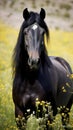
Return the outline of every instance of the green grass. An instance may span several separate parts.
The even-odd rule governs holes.
[[[12,71],[11,67],[12,61],[12,55],[14,46],[15,46],[18,34],[18,30],[14,30],[16,29],[10,27],[6,25],[1,22],[0,23],[0,130],[17,130],[15,121],[14,112],[14,105],[12,99]],[[64,59],[68,60],[73,70],[73,32],[63,32],[59,30],[50,30],[50,43],[47,45],[46,43],[48,54],[51,55],[60,56],[66,58]],[[27,130],[36,130],[37,125],[38,127],[37,119],[35,117],[31,116],[28,121],[28,123]],[[63,130],[61,124],[61,118],[59,114],[58,114],[55,121],[54,128],[57,130]],[[73,127],[73,109],[72,107],[70,114],[70,123]],[[34,127],[35,129],[33,129]],[[43,126],[43,123],[42,124]]]

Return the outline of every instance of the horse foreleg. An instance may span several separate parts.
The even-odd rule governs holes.
[[[17,118],[19,116],[23,117],[23,113],[18,106],[15,105],[15,117]]]
[[[19,107],[15,105],[15,113],[16,123],[19,130],[23,130],[24,127],[24,130],[25,130],[26,125],[26,121],[24,116],[23,113]]]

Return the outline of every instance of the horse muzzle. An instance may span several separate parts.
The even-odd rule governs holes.
[[[34,59],[28,59],[28,64],[31,70],[32,69],[38,69],[40,63],[40,59],[39,58],[37,59],[32,60]]]

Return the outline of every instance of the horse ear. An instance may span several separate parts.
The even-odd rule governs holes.
[[[30,16],[30,14],[27,8],[26,7],[23,11],[23,17],[26,21]]]
[[[43,19],[44,21],[46,14],[46,13],[44,9],[42,8],[41,7],[40,15],[41,19]]]

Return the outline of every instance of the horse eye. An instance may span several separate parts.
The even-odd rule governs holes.
[[[25,48],[28,48],[28,44],[25,44]]]
[[[26,42],[28,39],[28,33],[26,32],[24,32],[24,38]]]
[[[25,48],[28,48],[28,41],[27,43],[28,39],[28,37],[29,36],[25,35],[24,39],[25,43],[24,41],[25,45]]]
[[[28,32],[27,30],[24,30],[24,34],[25,36],[29,33]]]
[[[43,40],[40,45],[42,48],[44,44]]]

